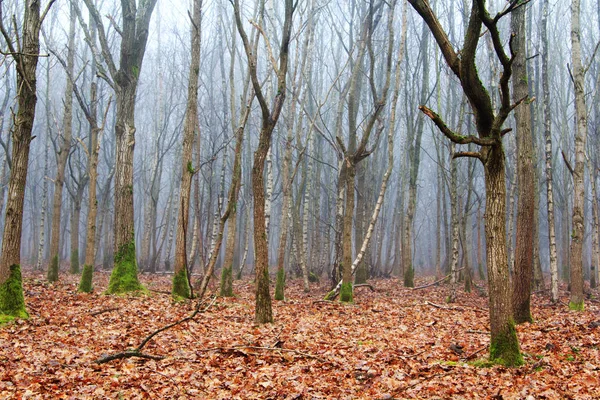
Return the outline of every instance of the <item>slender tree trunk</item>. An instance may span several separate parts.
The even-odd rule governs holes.
[[[553,178],[552,165],[552,160],[553,156],[551,127],[552,123],[551,119],[549,73],[548,69],[549,57],[549,48],[547,35],[548,27],[547,21],[549,10],[549,0],[543,0],[543,6],[541,27],[542,47],[542,77],[543,99],[544,127],[545,149],[545,167],[547,199],[547,216],[548,220],[549,252],[551,283],[551,298],[553,302],[557,302],[559,298],[558,287],[558,266],[557,257],[554,212]]]
[[[570,248],[571,294],[569,308],[582,311],[584,307],[584,298],[583,288],[584,284],[583,269],[583,248],[585,223],[584,218],[585,186],[584,182],[585,164],[585,150],[587,135],[587,111],[584,92],[585,74],[581,59],[580,28],[580,0],[573,0],[571,7],[571,36],[575,102],[576,123],[575,146],[575,165],[573,171],[573,204],[571,244]]]
[[[62,136],[59,134],[57,140],[58,151],[57,158],[57,169],[56,176],[54,180],[54,192],[53,207],[50,242],[50,263],[47,273],[47,278],[49,282],[54,282],[59,279],[60,259],[59,251],[61,234],[60,229],[61,218],[62,198],[67,160],[71,146],[72,132],[72,127],[73,83],[71,79],[67,78],[64,95],[63,129]],[[73,76],[74,71],[75,41],[75,16],[74,5],[70,6],[70,15],[67,62],[66,70],[68,76]]]
[[[528,104],[523,104],[515,110],[517,149],[517,177],[518,197],[517,224],[512,304],[513,308],[513,318],[517,324],[533,321],[530,309],[531,288],[533,275],[534,247],[534,237],[535,187],[533,159],[534,158],[533,139],[531,132],[531,111]],[[511,14],[511,25],[512,31],[516,36],[513,40],[513,50],[516,54],[513,66],[513,102],[528,95],[528,77],[526,65],[526,48],[525,7],[520,7]]]
[[[197,128],[198,124],[197,105],[201,42],[202,0],[194,0],[191,33],[191,61],[188,76],[188,84],[187,103],[184,127],[184,134],[182,147],[181,166],[180,203],[177,223],[176,246],[172,292],[173,298],[189,298],[191,294],[189,278],[189,270],[187,262],[187,245],[186,241],[188,229],[192,176],[198,172],[193,168],[192,154],[194,139],[198,135]]]
[[[265,161],[271,145],[273,131],[279,118],[285,98],[287,72],[292,23],[292,17],[294,6],[292,0],[285,0],[285,18],[283,26],[279,56],[279,67],[277,71],[277,93],[270,109],[264,96],[257,74],[257,62],[241,20],[239,0],[235,0],[233,5],[237,29],[241,37],[248,60],[250,74],[254,90],[262,111],[262,123],[257,150],[255,151],[252,172],[252,188],[254,200],[254,234],[256,290],[255,322],[259,324],[273,322],[269,284],[268,238],[265,223],[265,192],[264,177]]]

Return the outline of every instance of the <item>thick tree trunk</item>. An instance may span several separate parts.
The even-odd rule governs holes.
[[[533,158],[533,137],[531,131],[531,114],[529,105],[523,104],[515,110],[517,149],[517,177],[518,197],[517,224],[512,305],[513,303],[513,318],[517,324],[533,321],[530,309],[530,299],[533,274],[534,248],[534,236],[535,188]],[[515,35],[513,48],[516,55],[513,66],[513,102],[528,95],[528,77],[526,65],[525,7],[520,7],[511,14],[511,23],[512,31]]]
[[[490,359],[509,365],[517,365],[522,363],[517,336],[512,316],[510,279],[506,253],[506,187],[504,169],[504,154],[501,145],[490,148],[487,161],[484,165],[486,188],[486,197],[485,226],[487,249],[487,261],[490,307],[490,329],[491,333],[490,352]]]
[[[29,157],[29,153],[37,100],[36,91],[37,80],[36,75],[38,57],[30,56],[39,54],[39,35],[42,22],[47,11],[54,1],[49,2],[45,12],[40,17],[40,1],[27,0],[25,6],[21,36],[20,48],[14,49],[11,38],[5,35],[6,42],[10,43],[9,48],[15,61],[17,71],[18,109],[14,120],[12,158],[12,166],[9,182],[8,199],[6,205],[6,213],[0,258],[0,314],[18,318],[29,318],[25,308],[21,275],[21,263],[20,254],[23,219],[23,209]],[[2,22],[2,7],[0,3],[0,25]],[[2,24],[2,32],[3,34],[7,31]]]
[[[150,19],[157,0],[149,0],[140,4],[137,8],[135,3],[121,1],[122,20],[119,67],[114,61],[108,41],[102,18],[92,0],[83,0],[97,26],[104,60],[109,72],[116,95],[115,135],[116,139],[115,162],[114,243],[113,241],[114,265],[107,290],[109,294],[121,293],[144,289],[139,282],[136,256],[133,187],[133,169],[135,138],[135,103],[139,78],[147,43]]]

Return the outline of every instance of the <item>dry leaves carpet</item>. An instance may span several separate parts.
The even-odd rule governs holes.
[[[108,274],[96,273],[94,295],[76,293],[77,277],[62,275],[60,284],[48,285],[40,275],[25,273],[24,285],[30,318],[0,328],[0,398],[109,399],[390,399],[394,398],[583,399],[600,398],[600,304],[592,298],[583,313],[570,312],[564,304],[550,305],[547,297],[534,295],[533,311],[536,322],[517,327],[526,365],[513,369],[479,366],[477,360],[485,360],[489,342],[487,300],[476,293],[468,294],[460,292],[456,304],[448,305],[443,302],[448,289],[443,286],[414,291],[402,288],[397,280],[374,280],[375,293],[364,287],[355,289],[355,305],[321,302],[326,287],[314,287],[311,294],[303,293],[299,282],[289,282],[286,302],[274,302],[275,324],[254,326],[253,285],[248,279],[235,282],[236,298],[217,298],[210,308],[191,322],[185,323],[159,335],[144,348],[144,352],[165,358],[159,361],[131,358],[98,365],[94,361],[102,356],[135,347],[148,333],[188,315],[195,306],[195,302],[173,303],[167,292],[170,287],[170,276],[142,276],[142,280],[151,291],[149,296],[106,296],[101,294],[107,285]]]

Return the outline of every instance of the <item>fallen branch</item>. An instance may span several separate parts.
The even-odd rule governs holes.
[[[216,300],[216,296],[213,296],[209,304],[201,310],[202,298],[199,298],[195,309],[189,316],[170,324],[164,326],[156,330],[147,336],[135,349],[131,349],[110,355],[107,355],[95,360],[95,363],[100,364],[106,363],[118,359],[123,359],[133,357],[145,358],[149,359],[160,360],[165,357],[155,356],[143,353],[142,352],[143,347],[154,337],[160,333],[183,323],[194,319],[197,314],[206,312],[214,303]]]
[[[471,359],[478,354],[483,351],[488,347],[486,346],[485,346],[481,348],[472,353],[467,356],[462,359],[466,361],[467,361]]]
[[[472,330],[470,329],[466,331],[466,333],[475,334],[487,334],[491,333],[489,331],[479,330]]]
[[[93,316],[97,316],[104,313],[118,310],[120,308],[118,307],[111,307],[113,308],[108,308],[104,309],[94,312],[90,313],[89,315]]]
[[[450,273],[442,278],[435,281],[429,284],[424,285],[417,287],[411,289],[413,290],[417,290],[427,288],[438,284],[450,278],[452,274],[453,273]],[[464,269],[465,268],[461,268],[457,270],[455,271],[458,272]]]
[[[371,291],[375,292],[376,291],[372,285],[367,283],[362,283],[364,284],[357,284],[352,287],[355,289],[361,287],[368,287]]]
[[[453,310],[464,311],[465,309],[461,307],[453,306],[445,306],[434,303],[427,301],[426,300],[425,304],[429,305],[435,308],[447,310]]]

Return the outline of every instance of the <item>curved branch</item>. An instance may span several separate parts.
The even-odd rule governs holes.
[[[471,135],[467,136],[463,136],[452,131],[446,124],[439,115],[427,107],[422,105],[418,108],[432,120],[441,132],[449,139],[453,142],[459,144],[467,144],[474,143],[481,146],[490,146],[495,144],[497,140],[490,138],[480,138],[480,137]]]

